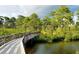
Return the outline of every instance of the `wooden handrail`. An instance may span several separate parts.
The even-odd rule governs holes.
[[[34,32],[28,33],[30,32],[26,33],[22,33],[16,34],[6,35],[0,36],[0,42],[1,44],[0,45],[2,45],[5,43],[15,39],[19,38],[23,36],[27,36],[31,34],[36,34],[41,32]],[[7,38],[11,40],[6,41]],[[3,44],[2,43],[3,41]]]

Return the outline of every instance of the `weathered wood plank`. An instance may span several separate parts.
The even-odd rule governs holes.
[[[24,46],[23,43],[23,39],[26,44],[27,40],[29,40],[35,36],[39,35],[37,34],[39,33],[31,33],[29,34],[28,34],[20,38],[16,39],[13,40],[7,43],[6,43],[0,47],[0,54],[25,54]]]

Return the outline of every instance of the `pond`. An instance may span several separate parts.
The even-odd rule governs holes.
[[[58,43],[39,43],[35,44],[35,46],[31,48],[27,48],[25,49],[28,54],[78,54],[79,52],[79,42],[60,42]]]

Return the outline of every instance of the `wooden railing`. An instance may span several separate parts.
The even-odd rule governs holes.
[[[16,34],[6,35],[0,36],[0,46],[12,40],[25,36],[36,33],[40,33],[38,32],[33,32],[31,33],[22,33]]]

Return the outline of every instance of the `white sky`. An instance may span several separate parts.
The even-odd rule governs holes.
[[[26,15],[26,16],[31,14],[35,12],[39,14],[41,13],[39,12],[43,12],[41,11],[47,7],[50,7],[48,6],[39,6],[41,5],[37,6],[39,5],[35,6],[24,6],[20,5],[22,6],[18,5],[3,5],[1,6],[0,4],[0,16],[11,16],[9,17],[14,16],[16,17],[18,15]]]

